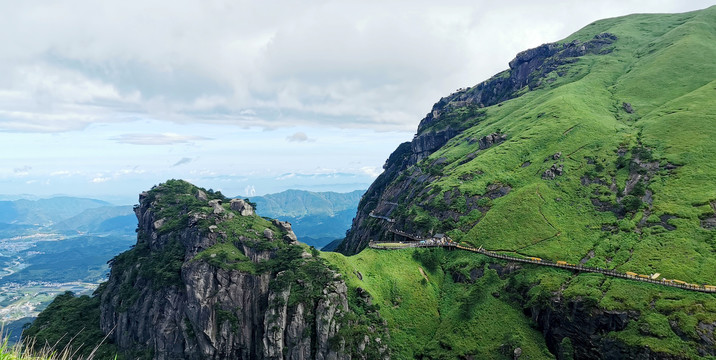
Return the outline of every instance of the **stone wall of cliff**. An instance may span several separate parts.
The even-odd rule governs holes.
[[[138,241],[135,248],[113,259],[110,279],[101,290],[101,328],[121,350],[133,357],[163,359],[342,359],[374,357],[388,358],[386,348],[373,346],[372,339],[366,337],[364,347],[374,352],[360,354],[345,346],[344,328],[352,326],[346,316],[349,312],[347,288],[340,275],[329,269],[323,261],[305,248],[297,244],[289,224],[276,221],[271,223],[253,214],[245,216],[221,205],[221,199],[209,199],[203,191],[194,189],[192,194],[174,194],[168,199],[161,185],[151,192],[142,194],[135,210],[139,220]]]

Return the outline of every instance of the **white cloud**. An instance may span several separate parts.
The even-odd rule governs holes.
[[[287,137],[286,140],[290,142],[311,142],[315,141],[315,139],[311,139],[303,132],[297,132]]]
[[[365,174],[372,177],[376,177],[380,175],[383,171],[383,169],[377,167],[369,166],[365,166],[360,168],[360,171]]]
[[[73,174],[73,172],[66,170],[61,170],[57,171],[54,171],[49,174],[51,176],[69,176]]]
[[[280,180],[278,181],[290,179],[296,176],[296,174],[294,173],[285,173],[287,174],[283,174],[277,177],[276,176],[276,180]]]
[[[109,177],[96,176],[98,177],[94,177],[91,181],[93,183],[101,183],[106,182],[112,179]]]
[[[227,2],[144,0],[106,1],[64,0],[51,2],[15,1],[0,5],[0,42],[5,46],[0,63],[0,131],[55,132],[83,129],[93,123],[124,121],[128,118],[147,117],[180,123],[193,122],[218,123],[272,128],[301,125],[412,131],[433,103],[456,88],[475,84],[502,70],[517,52],[565,36],[596,19],[636,12],[671,12],[691,10],[711,6],[711,1],[665,1],[606,0],[597,4],[568,1],[554,2],[459,0],[446,3],[423,0],[384,2],[369,1],[257,2],[244,0]],[[142,16],[137,16],[136,9],[142,9]]]
[[[254,196],[256,195],[256,191],[254,186],[252,185],[247,185],[244,190],[245,197],[246,196]]]
[[[22,177],[27,176],[30,174],[30,170],[32,170],[32,167],[27,165],[18,168],[14,168],[13,171],[13,173],[17,176]]]
[[[165,133],[161,134],[123,134],[111,139],[119,143],[138,145],[168,145],[184,143],[189,143],[195,141],[211,140],[203,136],[184,135],[170,133]]]

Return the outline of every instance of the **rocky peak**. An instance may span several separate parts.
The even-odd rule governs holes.
[[[615,35],[608,33],[602,33],[583,43],[577,40],[567,43],[550,43],[541,45],[535,48],[526,50],[518,54],[509,64],[509,69],[473,87],[461,89],[450,95],[440,99],[426,116],[419,124],[417,133],[421,134],[431,128],[439,125],[439,120],[455,108],[470,106],[484,107],[491,106],[515,97],[517,92],[527,86],[531,88],[539,86],[547,74],[556,70],[561,65],[576,61],[576,58],[589,54],[602,54],[610,51],[609,45],[618,40]],[[456,132],[462,132],[462,128]]]
[[[347,288],[341,277],[327,266],[324,260],[307,252],[298,243],[289,223],[276,220],[269,221],[254,214],[251,206],[242,200],[232,199],[228,210],[222,206],[224,197],[179,180],[171,180],[140,195],[140,202],[135,209],[139,222],[137,246],[113,259],[109,281],[101,290],[101,328],[121,351],[136,354],[151,353],[153,359],[352,359],[356,352],[346,348],[341,328],[350,325],[346,316],[348,311]],[[371,354],[382,358],[389,358],[385,347],[380,354]],[[358,343],[374,341],[361,338]],[[285,241],[272,241],[278,236]]]
[[[250,216],[254,214],[254,210],[252,206],[245,201],[241,199],[232,199],[230,202],[230,209],[238,212],[243,216]]]

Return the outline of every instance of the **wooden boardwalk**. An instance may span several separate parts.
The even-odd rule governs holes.
[[[478,253],[491,257],[510,261],[534,264],[544,266],[548,266],[584,272],[600,273],[609,276],[679,288],[687,290],[711,293],[716,293],[716,286],[708,285],[693,284],[678,280],[660,279],[655,279],[647,275],[638,274],[631,272],[624,273],[609,269],[605,269],[596,267],[586,267],[581,265],[568,263],[564,261],[553,262],[534,257],[523,258],[501,254],[481,248],[476,248],[459,244],[450,240],[449,238],[440,240],[429,238],[425,238],[394,229],[395,220],[385,216],[376,215],[371,211],[368,216],[386,221],[391,224],[388,231],[392,233],[414,241],[406,242],[370,242],[369,247],[377,249],[388,250],[394,250],[412,247],[442,247],[450,249],[458,249]]]
[[[693,284],[682,282],[678,280],[657,279],[653,279],[646,275],[619,272],[614,270],[595,267],[588,267],[576,264],[571,264],[561,261],[553,262],[534,257],[530,258],[522,258],[498,253],[480,248],[476,248],[459,244],[451,241],[440,242],[427,240],[428,241],[406,242],[370,242],[368,246],[375,249],[388,250],[393,250],[418,247],[420,248],[439,247],[451,249],[457,249],[482,254],[491,257],[511,261],[567,269],[576,271],[598,273],[609,276],[673,287],[694,291],[709,293],[716,293],[716,286]]]

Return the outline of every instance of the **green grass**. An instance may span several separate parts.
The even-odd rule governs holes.
[[[225,269],[237,270],[252,274],[256,274],[257,272],[255,264],[238,248],[232,243],[218,243],[201,252],[191,260],[194,261],[203,261],[208,263],[213,266]]]
[[[105,336],[100,328],[100,296],[75,296],[70,291],[58,296],[33,322],[31,326],[23,331],[23,342],[18,344],[13,348],[8,347],[6,342],[0,349],[0,359],[34,359],[36,355],[41,359],[116,359],[118,351],[114,345],[106,342]]]
[[[532,327],[531,320],[523,315],[521,309],[505,297],[496,298],[491,293],[501,291],[507,281],[499,278],[494,270],[485,270],[485,275],[474,284],[455,283],[450,274],[454,271],[468,271],[472,268],[484,268],[487,262],[484,256],[457,251],[450,252],[440,249],[410,249],[390,251],[367,249],[358,254],[348,257],[335,253],[321,253],[323,257],[343,274],[349,288],[361,288],[369,292],[390,330],[390,345],[393,358],[407,359],[423,356],[439,359],[471,355],[477,358],[512,358],[499,350],[504,343],[522,347],[524,354],[534,359],[551,358],[541,334]],[[420,271],[421,267],[429,280],[426,281]]]
[[[434,184],[447,191],[455,188],[468,195],[484,193],[488,184],[498,182],[510,185],[514,190],[503,198],[495,200],[492,208],[462,240],[487,248],[517,251],[554,260],[579,261],[590,249],[598,252],[591,264],[634,271],[658,271],[667,277],[702,283],[716,283],[716,243],[713,232],[699,228],[699,217],[713,213],[707,203],[716,200],[716,189],[709,185],[716,176],[716,131],[710,124],[716,115],[716,65],[709,59],[716,55],[716,32],[710,24],[716,19],[716,8],[700,12],[675,15],[660,15],[655,26],[648,15],[607,20],[593,24],[571,37],[586,40],[597,31],[609,31],[620,37],[611,55],[587,55],[566,67],[577,66],[579,76],[563,75],[561,83],[529,92],[500,106],[488,107],[481,123],[467,130],[431,156],[428,162],[443,157],[448,159],[441,178]],[[629,176],[629,168],[616,168],[617,148],[634,148],[639,142],[652,151],[657,160],[682,166],[672,172],[658,171],[646,186],[655,196],[649,214],[670,214],[679,217],[671,221],[678,226],[674,231],[661,232],[656,229],[646,229],[634,239],[623,233],[611,234],[602,231],[602,225],[615,225],[626,233],[633,232],[644,212],[627,214],[627,219],[619,220],[612,213],[596,211],[590,200],[596,190],[602,192],[600,199],[616,203],[617,198],[601,185],[582,186],[579,179],[588,174],[595,175],[609,184],[613,176],[620,190]],[[484,151],[466,164],[460,161],[475,148],[466,140],[499,130],[509,135],[507,142]],[[541,174],[555,162],[564,165],[564,174],[551,181],[542,179]],[[631,116],[621,109],[621,102],[630,102],[636,111]],[[484,173],[469,181],[459,180],[462,174]],[[598,174],[589,160],[599,162],[603,170]],[[564,154],[559,161],[549,157],[558,151]],[[526,161],[533,163],[528,168],[519,166]]]
[[[596,21],[563,41],[587,41],[603,31],[618,36],[610,53],[585,55],[547,75],[551,81],[500,104],[480,109],[479,119],[470,116],[474,109],[451,108],[443,123],[436,121],[431,128],[460,127],[455,119],[463,119],[465,130],[417,166],[436,177],[432,182],[405,184],[411,177],[399,176],[390,187],[422,196],[400,199],[400,208],[410,210],[395,216],[398,223],[413,223],[421,232],[446,231],[457,240],[489,249],[574,263],[584,260],[586,265],[649,274],[658,272],[665,278],[716,285],[716,230],[701,228],[701,219],[715,215],[711,205],[716,202],[716,126],[716,26],[716,6],[702,11],[670,15],[639,15]],[[624,332],[610,335],[632,345],[647,345],[658,351],[695,355],[695,345],[675,334],[666,319],[676,323],[680,332],[694,335],[699,322],[714,321],[716,296],[694,293],[585,274],[572,277],[541,269],[530,275],[523,275],[525,283],[538,284],[529,289],[536,299],[558,290],[567,297],[586,299],[607,309],[636,310],[644,315]],[[492,200],[488,210],[461,223],[437,220],[447,208],[440,202],[446,192],[473,199],[484,195],[490,185],[498,183],[512,188],[508,195]],[[469,140],[496,132],[507,134],[507,141],[476,153],[477,145]],[[562,165],[564,173],[553,180],[544,180],[541,175],[554,164]],[[627,197],[622,194],[628,180],[637,174],[643,178]],[[636,159],[655,161],[660,167],[650,172],[639,168]],[[372,252],[357,255],[367,263],[390,260],[371,258],[390,255]],[[465,220],[470,209],[452,206]],[[594,201],[621,211],[600,211]],[[415,275],[410,281],[421,281],[413,271],[401,267],[399,272]],[[605,184],[582,184],[584,178],[597,179]],[[444,289],[438,296],[460,302]],[[641,195],[652,193],[652,204],[642,202]],[[430,167],[438,159],[444,159],[438,171]],[[622,103],[630,103],[634,111],[628,114]],[[673,216],[665,225],[660,221],[663,215]],[[360,268],[360,260],[345,260]],[[562,155],[557,161],[551,156],[559,151]],[[426,201],[426,195],[435,196],[434,201]],[[653,306],[652,301],[670,306]],[[679,296],[678,303],[667,299]]]

